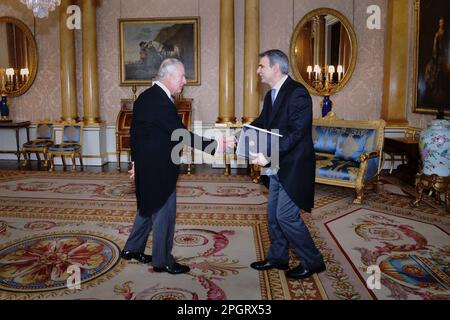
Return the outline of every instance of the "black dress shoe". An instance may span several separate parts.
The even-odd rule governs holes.
[[[315,273],[319,273],[325,271],[326,267],[324,263],[313,269],[309,269],[300,264],[300,265],[286,272],[286,276],[290,278],[299,279],[304,279],[309,277]]]
[[[188,266],[179,264],[175,262],[174,264],[170,266],[160,267],[153,267],[153,270],[156,272],[167,272],[171,274],[177,274],[186,273],[190,271],[190,269]]]
[[[287,270],[289,267],[287,263],[285,264],[281,264],[272,262],[266,259],[266,260],[254,262],[250,265],[252,268],[260,271],[264,270],[268,270],[276,268],[276,269],[283,270]]]
[[[134,259],[142,263],[147,264],[151,262],[152,260],[152,256],[150,255],[145,255],[144,253],[140,252],[123,251],[121,254],[121,257],[126,260],[129,260]]]

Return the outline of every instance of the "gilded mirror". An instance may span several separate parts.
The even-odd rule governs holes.
[[[0,18],[0,49],[0,91],[6,93],[6,95],[14,97],[22,95],[30,88],[36,76],[38,59],[37,58],[37,49],[35,40],[29,28],[21,21],[12,17],[4,16]]]
[[[357,42],[355,33],[351,25],[343,15],[334,9],[326,8],[319,8],[310,12],[301,19],[295,28],[291,38],[290,49],[290,60],[294,77],[304,85],[313,94],[321,96],[328,95],[340,91],[350,79],[355,67],[357,54]]]

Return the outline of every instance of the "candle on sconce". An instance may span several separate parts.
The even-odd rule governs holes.
[[[338,77],[338,81],[342,80],[341,79],[341,77],[343,73],[343,67],[342,65],[338,65],[337,68]]]
[[[7,68],[6,70],[6,74],[8,78],[8,79],[12,84],[14,73],[14,69],[12,68]]]
[[[319,76],[320,72],[321,74],[321,69],[319,65],[315,65],[314,68],[315,80],[318,80]]]
[[[308,79],[311,80],[311,74],[313,70],[311,65],[308,65],[307,67]]]
[[[22,68],[20,71],[21,79],[22,77],[22,82],[25,82],[29,74],[29,69],[27,68]]]
[[[333,76],[335,72],[335,68],[332,64],[331,67],[330,65],[328,69],[329,75],[329,81],[332,82],[333,80]]]

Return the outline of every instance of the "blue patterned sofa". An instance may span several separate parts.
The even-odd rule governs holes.
[[[325,118],[314,119],[312,132],[313,134],[314,148],[316,153],[316,183],[320,183],[339,186],[354,188],[356,193],[353,203],[357,204],[361,204],[365,186],[371,179],[376,178],[379,172],[384,136],[385,120],[362,121],[338,119],[332,111]]]

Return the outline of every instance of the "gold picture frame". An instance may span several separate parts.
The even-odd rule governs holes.
[[[176,18],[149,18],[127,19],[119,19],[120,69],[120,86],[150,85],[155,79],[160,63],[166,58],[176,58],[182,61],[185,66],[187,85],[200,85],[200,44],[199,39],[200,17],[180,17]]]
[[[414,60],[413,101],[413,112],[425,114],[437,114],[440,108],[444,111],[445,117],[450,115],[450,70],[450,3],[446,0],[415,0],[414,7]]]

